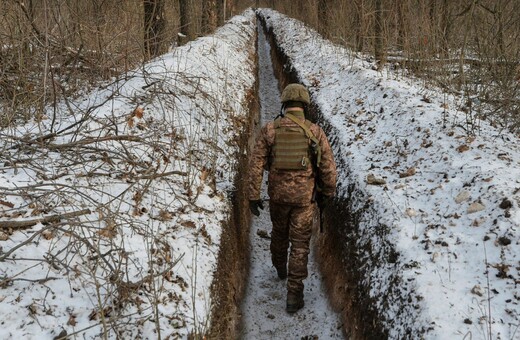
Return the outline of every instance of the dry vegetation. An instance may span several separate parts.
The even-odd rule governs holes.
[[[520,111],[519,107],[520,87],[520,2],[513,0],[467,0],[459,1],[437,0],[420,1],[404,0],[304,0],[296,2],[288,0],[138,0],[118,1],[96,0],[9,0],[0,3],[0,108],[0,126],[10,125],[15,120],[41,117],[47,105],[56,103],[64,96],[70,96],[87,87],[136,66],[156,55],[166,52],[169,48],[210,32],[223,23],[225,19],[249,6],[270,7],[303,21],[333,41],[376,59],[380,65],[387,63],[402,73],[411,71],[422,79],[427,87],[431,85],[440,86],[448,93],[456,93],[465,98],[458,109],[467,113],[467,128],[470,133],[478,129],[479,118],[486,118],[498,126],[520,133]]]
[[[31,113],[52,115],[52,110],[42,111],[46,107],[55,108],[57,120],[0,129],[0,264],[0,288],[5,296],[0,296],[2,303],[10,288],[25,296],[36,296],[41,289],[46,297],[29,305],[30,323],[22,317],[15,320],[27,335],[33,333],[28,327],[46,317],[58,320],[68,313],[71,319],[59,322],[69,333],[64,335],[53,324],[42,328],[59,338],[92,332],[104,338],[138,338],[151,321],[158,337],[179,338],[189,327],[193,340],[206,332],[207,319],[202,313],[207,306],[194,305],[203,296],[197,283],[197,260],[204,264],[213,257],[217,243],[210,233],[215,211],[196,203],[203,190],[211,191],[211,197],[223,197],[216,187],[220,180],[227,182],[234,179],[238,135],[244,128],[245,118],[238,107],[242,102],[240,92],[245,85],[253,87],[254,45],[253,15],[250,11],[245,20],[231,24],[213,38],[175,51],[166,57],[97,87],[85,100],[67,100],[86,84],[71,83],[80,80],[96,85],[124,65],[110,64],[116,55],[127,59],[127,65],[138,64],[147,58],[142,28],[129,25],[141,38],[128,33],[128,45],[122,37],[121,47],[134,47],[132,53],[125,54],[115,48],[110,54],[105,50],[98,54],[94,44],[74,52],[73,47],[77,42],[57,28],[43,35],[48,41],[41,44],[37,34],[42,28],[27,27],[27,37],[30,47],[25,51],[14,38],[1,57],[8,56],[11,69],[2,85],[6,87],[29,73],[31,81],[12,86],[15,109],[34,108]],[[248,52],[234,54],[247,60],[232,69],[227,61],[213,55],[201,55],[203,50],[232,51],[236,49]],[[26,7],[21,2],[9,8],[23,20]],[[70,294],[60,295],[61,289],[47,288],[48,283],[70,286]],[[118,38],[115,25],[102,36]],[[20,92],[27,86],[38,88],[48,83],[48,89]],[[88,322],[81,302],[89,299]],[[23,178],[20,185],[11,185],[10,176]],[[174,312],[161,313],[159,304],[168,305]],[[187,270],[184,263],[174,270],[181,258],[194,270]],[[31,52],[27,58],[16,58],[15,53]],[[65,64],[70,55],[81,60]],[[101,61],[106,61],[110,71],[106,73]],[[169,337],[164,334],[164,325],[168,325]],[[31,101],[23,102],[15,100],[30,97]],[[79,300],[66,302],[77,295],[81,296]],[[35,51],[48,51],[43,57]],[[202,221],[202,215],[208,215],[208,221]],[[182,240],[177,240],[179,232],[183,233]],[[34,273],[34,267],[45,268]],[[247,101],[254,97],[248,92]]]
[[[76,0],[9,0],[0,2],[0,126],[12,125],[15,121],[42,117],[46,107],[56,105],[61,98],[75,95],[80,91],[127,70],[134,68],[150,58],[165,52],[171,47],[212,31],[226,19],[244,8],[235,4],[232,0],[130,0],[124,1],[94,0],[90,1]]]
[[[468,120],[467,126],[469,134],[477,131],[479,118],[484,118],[501,127],[520,133],[520,2],[513,0],[465,0],[459,1],[437,0],[418,1],[406,0],[304,0],[297,3],[289,0],[257,1],[259,6],[270,7],[303,21],[315,28],[325,37],[366,55],[374,56],[380,65],[387,63],[400,72],[412,72],[423,80],[426,86],[441,86],[446,92],[460,94],[464,99],[459,108],[467,114]]]

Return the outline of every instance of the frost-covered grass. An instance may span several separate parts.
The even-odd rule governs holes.
[[[213,35],[196,40],[106,84],[90,94],[79,99],[69,99],[47,113],[49,118],[0,131],[0,224],[0,338],[28,338],[51,339],[59,334],[75,334],[80,337],[138,338],[185,337],[190,333],[202,334],[210,325],[209,315],[212,305],[210,290],[217,261],[222,227],[229,217],[231,205],[227,194],[234,186],[239,138],[244,131],[256,75],[254,61],[256,20],[253,11],[246,11],[243,15],[233,18]],[[33,221],[31,226],[19,228],[12,222]],[[46,223],[36,219],[50,216],[62,216]]]
[[[520,296],[518,288],[520,277],[520,144],[516,136],[496,129],[481,120],[478,135],[470,135],[464,130],[466,117],[455,110],[461,98],[446,97],[436,90],[425,91],[421,85],[410,79],[396,79],[391,71],[377,72],[371,63],[357,59],[347,50],[323,40],[317,33],[298,22],[271,10],[261,10],[283,53],[287,55],[294,70],[309,89],[327,124],[331,126],[330,138],[333,142],[336,160],[343,166],[339,169],[338,190],[340,199],[350,197],[350,208],[359,218],[357,247],[366,250],[358,255],[366,265],[366,276],[361,284],[368,288],[386,332],[393,339],[410,338],[445,339],[459,338],[488,339],[512,339],[520,336]],[[355,192],[349,197],[349,186],[353,186]]]

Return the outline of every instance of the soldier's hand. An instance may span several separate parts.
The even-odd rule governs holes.
[[[259,208],[261,210],[265,209],[264,208],[264,206],[262,200],[250,200],[249,202],[249,206],[251,213],[255,215],[255,216],[259,216],[260,214]]]

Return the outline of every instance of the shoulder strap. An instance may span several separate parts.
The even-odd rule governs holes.
[[[280,125],[281,117],[277,117],[274,121],[274,128],[276,129],[280,127]]]
[[[321,148],[318,140],[306,124],[301,122],[301,121],[291,114],[286,112],[285,117],[286,117],[290,119],[304,130],[307,136],[317,147],[317,163],[316,165],[318,168],[321,162]]]

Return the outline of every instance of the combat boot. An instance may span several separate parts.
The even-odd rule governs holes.
[[[303,294],[287,293],[287,298],[286,311],[291,314],[296,312],[300,309],[304,307],[304,303]]]
[[[284,266],[279,268],[275,266],[278,276],[281,280],[285,280],[287,277],[287,270],[286,266]]]

